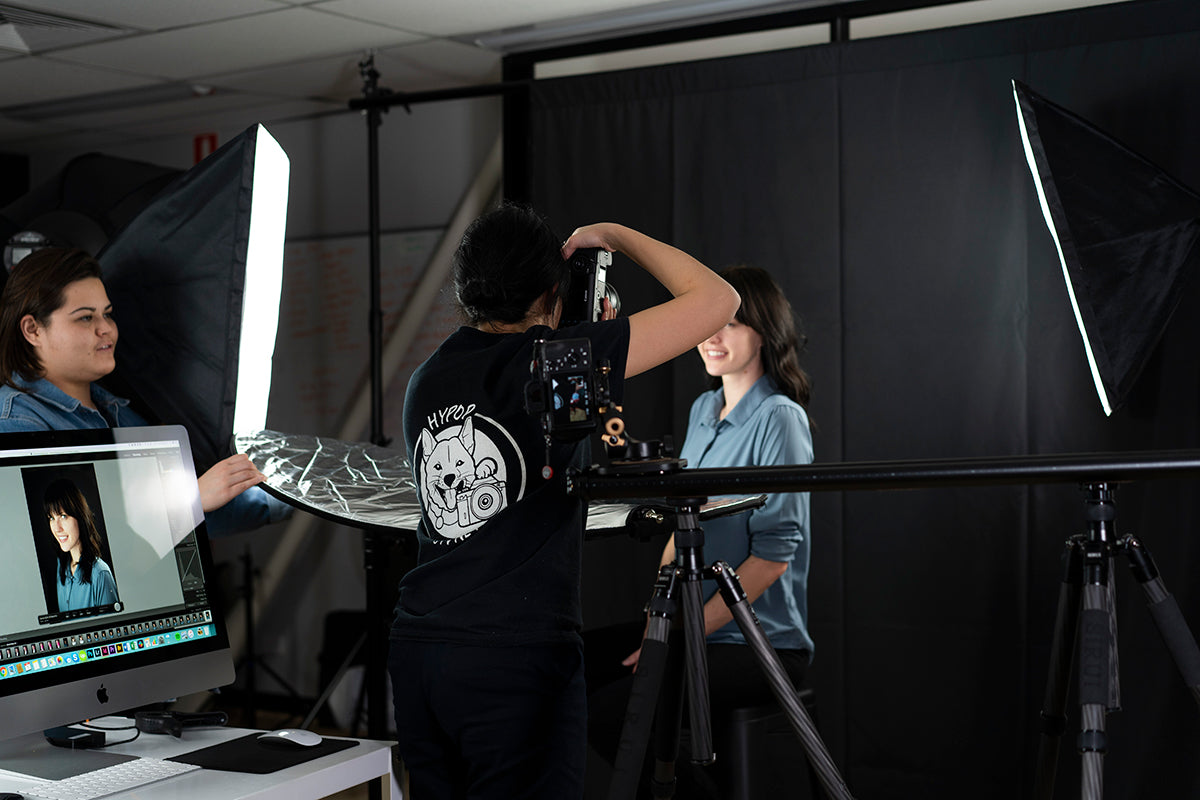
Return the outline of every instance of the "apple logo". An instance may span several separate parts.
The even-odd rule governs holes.
[[[109,699],[108,692],[104,685],[102,684],[96,693],[97,698],[100,703],[104,704],[108,703]]]

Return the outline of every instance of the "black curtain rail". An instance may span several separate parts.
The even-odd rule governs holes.
[[[352,110],[388,109],[395,105],[406,106],[422,103],[499,95],[528,90],[531,81],[507,81],[505,82],[409,93],[405,92],[392,92],[383,88],[371,96],[350,99],[348,106]]]
[[[737,468],[705,468],[681,470],[671,473],[622,473],[619,469],[591,470],[569,476],[569,491],[589,499],[684,498],[799,491],[885,490],[1074,482],[1082,484],[1117,483],[1148,479],[1185,476],[1200,477],[1200,450],[1115,453],[847,463]]]

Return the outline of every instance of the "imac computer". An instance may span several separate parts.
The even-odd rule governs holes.
[[[0,434],[0,700],[1,740],[168,700],[231,683],[235,675],[224,622],[214,596],[214,575],[186,429],[176,426]]]

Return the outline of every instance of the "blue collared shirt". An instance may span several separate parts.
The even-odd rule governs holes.
[[[78,567],[73,573],[68,567],[65,579],[59,577],[57,592],[59,612],[73,611],[118,603],[118,597],[114,578],[110,568],[103,560],[97,558],[92,565],[90,582],[82,582],[82,567]]]
[[[751,605],[774,648],[814,650],[807,628],[807,581],[810,545],[809,493],[781,493],[770,495],[763,507],[744,513],[712,519],[703,523],[705,562],[725,561],[735,570],[750,554],[769,561],[789,563],[788,570]],[[805,464],[813,462],[812,439],[807,415],[802,407],[779,392],[769,375],[761,377],[723,420],[718,417],[725,400],[722,388],[699,395],[691,409],[686,439],[680,453],[689,468],[789,465]],[[746,643],[734,621],[708,636],[710,642]],[[709,598],[716,591],[706,586]]]
[[[91,384],[91,396],[96,408],[89,408],[75,398],[68,395],[45,378],[28,381],[15,374],[13,378],[19,389],[5,384],[0,387],[0,433],[40,430],[64,430],[143,426],[148,423],[129,407],[129,401],[118,397],[96,384]]]

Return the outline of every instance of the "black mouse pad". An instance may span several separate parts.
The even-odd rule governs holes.
[[[258,740],[260,733],[253,733],[246,736],[165,760],[196,765],[208,769],[257,774],[269,773],[347,749],[358,744],[357,740],[326,738],[319,744],[311,747],[274,744],[265,744]]]

